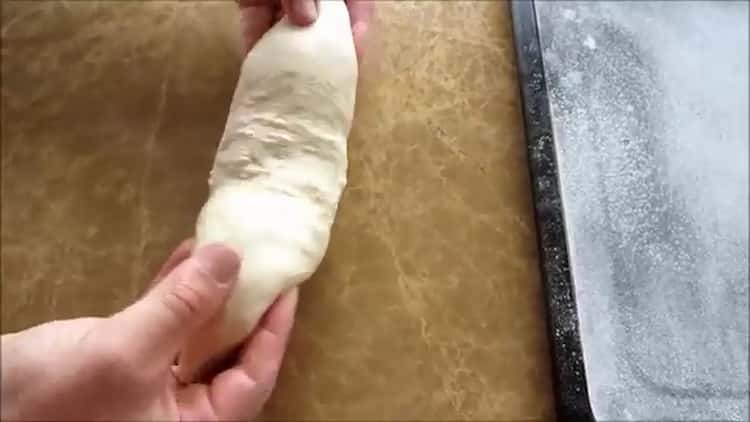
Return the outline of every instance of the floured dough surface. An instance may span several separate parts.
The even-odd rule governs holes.
[[[312,26],[301,28],[292,26],[284,17],[258,42],[245,59],[210,178],[210,196],[200,213],[196,228],[196,247],[220,241],[238,251],[242,259],[238,282],[222,315],[209,323],[187,343],[179,358],[177,376],[184,381],[191,381],[214,360],[220,358],[249,335],[265,311],[282,292],[306,280],[318,267],[326,251],[338,203],[346,183],[347,157],[346,143],[353,116],[357,78],[357,65],[347,8],[341,0],[319,2],[319,19]]]

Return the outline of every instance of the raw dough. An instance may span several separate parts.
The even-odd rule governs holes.
[[[346,183],[347,155],[347,140],[353,116],[358,72],[348,12],[343,0],[319,2],[319,18],[313,25],[304,28],[294,27],[284,17],[255,46],[244,61],[224,132],[210,177],[210,196],[199,216],[196,229],[196,247],[210,243],[221,242],[235,249],[243,258],[237,285],[222,315],[209,323],[188,341],[179,357],[177,374],[182,381],[189,382],[247,337],[267,309],[282,292],[303,282],[313,274],[324,256],[339,200]]]

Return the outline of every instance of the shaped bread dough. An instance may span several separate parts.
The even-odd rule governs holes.
[[[220,241],[237,251],[242,259],[238,282],[222,314],[202,328],[185,345],[178,359],[177,376],[184,382],[192,381],[246,338],[267,309],[282,292],[303,282],[313,274],[324,256],[340,198],[346,183],[347,155],[347,139],[353,118],[358,70],[348,11],[342,0],[319,1],[319,17],[312,26],[301,28],[292,26],[285,17],[266,33],[245,58],[224,131],[209,180],[210,195],[198,218],[196,230],[196,247]]]

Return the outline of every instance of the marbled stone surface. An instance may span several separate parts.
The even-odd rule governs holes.
[[[277,389],[264,414],[267,419],[320,420],[411,419],[549,420],[552,416],[550,373],[530,192],[508,6],[498,2],[380,2],[369,53],[363,65],[356,120],[350,142],[350,180],[324,265],[302,290],[298,321]],[[54,318],[108,314],[128,304],[141,292],[160,263],[180,240],[191,235],[194,220],[207,192],[206,178],[223,126],[240,63],[237,15],[232,2],[4,2],[2,8],[2,332],[11,332]]]

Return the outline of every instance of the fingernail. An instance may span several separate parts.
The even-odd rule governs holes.
[[[318,11],[317,6],[315,0],[292,0],[292,3],[300,16],[309,24],[314,23],[318,16]]]
[[[352,32],[355,38],[361,37],[365,35],[368,29],[368,24],[364,22],[357,22],[352,28]]]
[[[198,262],[201,268],[219,284],[228,284],[237,278],[238,273],[240,266],[240,258],[236,252],[225,246],[218,244],[213,244],[201,248],[196,251],[194,257]]]

